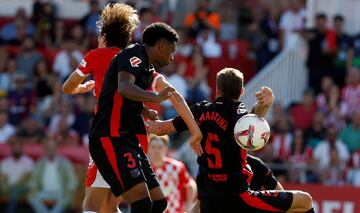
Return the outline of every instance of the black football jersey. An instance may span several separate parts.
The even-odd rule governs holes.
[[[251,168],[253,173],[253,177],[250,184],[250,189],[253,190],[261,190],[264,188],[267,190],[272,190],[276,188],[277,184],[277,180],[268,166],[259,158],[251,155],[247,155],[247,161]]]
[[[127,72],[131,74],[135,77],[135,85],[145,90],[150,89],[152,83],[156,72],[155,71],[153,66],[149,64],[147,54],[144,46],[137,44],[133,44],[122,51],[113,59],[106,73],[98,102],[98,111],[95,116],[90,131],[90,137],[115,137],[136,138],[136,134],[145,135],[146,131],[142,115],[143,103],[131,100],[120,96],[118,90],[118,72]]]
[[[191,106],[190,108],[202,132],[203,136],[201,143],[204,153],[202,156],[198,157],[197,161],[199,165],[199,173],[197,177],[198,188],[200,197],[220,197],[233,196],[248,189],[253,174],[247,163],[246,159],[247,155],[246,150],[242,149],[236,142],[234,136],[234,127],[239,118],[248,113],[244,104],[240,102],[235,102],[230,99],[221,97],[212,102],[205,101]],[[182,131],[187,129],[187,127],[182,119],[178,116],[172,121],[177,131]]]

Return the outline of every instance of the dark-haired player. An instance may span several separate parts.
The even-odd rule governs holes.
[[[103,9],[98,22],[98,26],[100,31],[100,35],[98,39],[98,48],[87,53],[77,68],[63,84],[63,92],[66,94],[72,94],[87,93],[95,87],[94,94],[98,100],[100,93],[104,77],[107,69],[111,61],[120,51],[130,44],[132,34],[136,28],[139,22],[135,9],[130,6],[125,4],[116,3],[114,4],[109,4]],[[102,204],[101,211],[104,212],[117,212],[117,204],[116,199],[109,189],[110,187],[102,177],[93,161],[90,158],[85,185],[86,185],[85,194],[83,202],[83,211],[98,211]],[[88,74],[92,75],[94,80],[89,80],[83,83],[82,84]]]
[[[147,134],[142,115],[143,102],[161,102],[170,98],[178,112],[190,129],[191,137],[190,142],[194,150],[199,155],[203,153],[200,144],[202,137],[201,132],[194,119],[182,96],[168,84],[161,75],[154,75],[154,68],[152,63],[161,67],[168,65],[173,59],[173,55],[179,37],[173,28],[163,23],[155,23],[150,25],[144,30],[142,40],[144,45],[134,44],[121,51],[113,60],[105,76],[98,103],[98,110],[91,126],[89,137],[89,147],[91,156],[104,179],[110,186],[112,191],[116,197],[121,195],[130,204],[131,212],[162,212],[166,208],[167,202],[153,171],[139,143],[147,140]],[[153,86],[158,94],[147,90]]]
[[[200,207],[201,212],[209,213],[216,212],[313,212],[312,204],[312,199],[309,194],[301,191],[271,190],[251,190],[249,186],[253,175],[251,168],[247,163],[247,155],[246,151],[238,146],[233,136],[233,132],[235,124],[239,118],[248,113],[244,104],[237,101],[244,92],[243,83],[243,74],[238,70],[231,68],[225,68],[218,73],[216,79],[216,99],[212,102],[205,101],[198,103],[191,107],[194,116],[203,134],[203,139],[201,143],[204,150],[204,154],[198,157],[199,171],[197,178],[197,184],[199,193]],[[177,117],[167,121],[158,121],[150,122],[150,127],[149,131],[159,135],[186,130],[186,127],[181,118]],[[273,94],[270,88],[266,87],[262,87],[260,91],[256,93],[257,101],[252,110],[252,112],[260,116],[265,116],[272,104],[273,100]]]

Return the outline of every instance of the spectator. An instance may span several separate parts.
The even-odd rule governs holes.
[[[144,7],[139,10],[139,20],[140,22],[138,26],[134,32],[134,40],[137,42],[141,42],[142,37],[142,33],[147,26],[154,22],[156,22],[156,18],[151,8],[149,7]]]
[[[304,9],[301,7],[301,3],[300,0],[288,0],[289,4],[289,9],[283,13],[280,19],[280,47],[283,48],[287,48],[289,45],[292,34],[297,33],[298,33],[304,30],[305,24],[306,13]]]
[[[325,113],[326,112],[328,111],[328,104],[329,98],[331,95],[331,89],[334,85],[333,79],[329,76],[324,76],[321,80],[321,90],[319,94],[317,94],[315,99],[319,110]]]
[[[310,159],[312,154],[312,149],[306,146],[304,134],[303,130],[297,129],[294,132],[294,133],[290,156],[289,155],[290,169],[290,181],[293,182],[299,183],[303,183],[307,181],[307,170],[310,163]]]
[[[323,112],[319,111],[317,111],[314,116],[312,122],[311,127],[307,129],[306,130],[305,134],[306,138],[306,145],[312,148],[315,148],[319,143],[325,139],[325,128],[324,123],[325,115]]]
[[[54,31],[52,35],[51,34],[52,48],[62,48],[63,43],[64,41],[65,35],[65,31],[66,27],[65,26],[64,21],[60,20],[57,20],[54,24]]]
[[[47,64],[45,60],[43,59],[41,60],[40,60],[35,64],[33,74],[34,72],[34,77],[32,80],[33,88],[37,98],[41,101],[46,97],[52,95],[53,93],[53,87],[52,85],[55,80],[56,82],[56,79],[49,69]]]
[[[8,115],[6,111],[0,111],[0,144],[2,144],[6,143],[9,138],[15,134],[15,127],[11,124],[8,121]]]
[[[35,42],[40,45],[49,47],[49,44],[51,44],[51,35],[53,34],[54,30],[54,22],[55,24],[57,18],[56,17],[55,5],[51,2],[40,2],[38,1],[34,3],[33,8],[34,13],[33,14],[33,22],[35,26]]]
[[[275,57],[279,50],[279,36],[278,15],[278,11],[275,7],[271,7],[265,16],[260,22],[260,30],[263,34],[265,37],[265,39],[263,43],[259,49],[257,53],[257,68],[258,70],[262,69],[265,65]]]
[[[355,68],[352,68],[348,73],[346,79],[346,84],[344,88],[342,89],[341,98],[341,112],[345,117],[348,120],[350,120],[353,113],[358,110],[360,109],[360,73],[359,69]]]
[[[200,32],[204,29],[209,29],[217,33],[221,27],[220,18],[219,14],[210,10],[209,7],[209,0],[198,0],[197,3],[197,8],[194,12],[189,14],[185,17],[184,24],[185,27],[188,31],[191,38],[196,38]]]
[[[69,127],[67,121],[66,117],[61,117],[59,121],[58,122],[56,132],[55,132],[51,135],[57,144],[62,145],[73,143],[73,145],[79,145],[80,141],[80,138],[79,133]]]
[[[330,159],[329,166],[326,167],[321,171],[322,183],[328,185],[344,185],[345,181],[346,169],[346,164],[341,160],[337,149],[331,149],[330,152]]]
[[[290,107],[290,115],[293,121],[293,124],[295,128],[304,130],[310,127],[314,116],[317,110],[317,107],[312,90],[308,89],[304,91],[303,95],[303,99],[301,103],[297,104],[294,105]]]
[[[29,117],[24,120],[21,123],[17,131],[16,135],[20,138],[24,139],[26,142],[27,143],[40,143],[43,138],[44,138],[45,134],[44,128],[42,125],[36,118],[32,117]]]
[[[87,34],[91,36],[95,36],[99,35],[99,32],[95,22],[97,22],[101,12],[100,9],[99,4],[97,0],[93,0],[89,1],[90,10],[81,20],[81,24]]]
[[[7,47],[1,39],[0,37],[0,73],[4,71],[5,71],[7,62],[9,59],[9,54],[7,50]]]
[[[335,159],[335,153],[331,153],[332,150],[335,150],[339,158],[339,163],[342,164],[346,164],[350,157],[350,155],[348,149],[344,143],[338,138],[338,133],[335,127],[329,127],[326,132],[326,138],[315,147],[313,155],[314,158],[317,162],[318,167],[320,172],[327,168],[331,165],[331,160]]]
[[[186,101],[188,97],[186,81],[182,74],[179,73],[174,65],[175,64],[169,64],[169,65],[165,67],[163,71],[166,81],[167,81],[183,96]],[[177,113],[170,101],[167,100],[163,102],[162,101],[161,105],[163,108],[163,118],[165,119],[169,119],[174,117],[178,114]]]
[[[0,94],[0,112],[8,112],[9,108],[9,102],[7,98],[4,94]]]
[[[0,73],[0,90],[4,90],[6,93],[12,89],[14,89],[15,81],[15,77],[18,72],[16,68],[16,61],[14,58],[10,58],[7,62],[7,66],[4,72]]]
[[[187,82],[187,101],[189,105],[195,104],[200,101],[208,99],[210,94],[210,89],[207,83],[208,68],[200,46],[195,46],[189,60],[185,61],[179,65],[179,73],[184,76]]]
[[[360,111],[355,111],[352,116],[352,120],[350,124],[349,124],[344,128],[342,130],[340,134],[340,136],[341,140],[345,143],[348,148],[350,152],[354,152],[358,150],[360,150]]]
[[[56,55],[53,66],[53,71],[58,74],[61,80],[65,80],[71,73],[71,72],[75,70],[80,63],[83,57],[82,53],[77,49],[75,48],[77,47],[74,39],[70,36],[66,37],[63,44],[63,49]]]
[[[334,29],[335,27],[336,41],[336,49],[335,56],[333,61],[334,69],[333,74],[332,76],[335,82],[340,88],[344,86],[346,73],[347,72],[347,68],[350,68],[348,60],[348,54],[349,48],[351,44],[351,38],[348,34],[344,32],[344,17],[340,15],[336,15],[333,19]]]
[[[204,57],[209,58],[217,58],[221,57],[222,53],[221,45],[216,41],[216,39],[215,32],[208,28],[204,28],[199,32],[199,36],[197,38],[197,44],[201,46],[202,48]]]
[[[278,162],[285,162],[288,158],[290,156],[293,139],[293,135],[290,131],[290,126],[289,122],[286,117],[281,117],[278,121],[276,125],[276,134],[275,132],[272,138],[273,138],[271,144],[273,152],[273,159],[277,161]]]
[[[0,187],[0,194],[8,196],[9,200],[8,202],[7,213],[15,213],[17,209],[18,203],[22,198],[24,198],[28,190],[27,183],[29,177],[33,166],[33,160],[24,154],[21,141],[17,138],[14,137],[9,144],[11,148],[11,155],[7,157],[1,161],[0,170]]]
[[[64,157],[58,154],[57,150],[57,146],[54,141],[47,139],[44,143],[45,156],[37,162],[32,172],[31,178],[29,183],[30,191],[28,198],[29,203],[36,212],[47,213],[47,212],[58,213],[64,212],[69,206],[70,202],[71,202],[77,186],[77,179],[72,164]],[[54,204],[50,208],[49,210],[45,203],[45,202]]]
[[[340,130],[345,127],[345,122],[346,124],[344,117],[341,113],[340,108],[340,93],[339,89],[337,85],[333,85],[330,90],[328,103],[327,104],[327,109],[324,122],[325,122],[325,126],[333,126],[338,130]]]
[[[167,150],[167,146],[169,142],[169,136],[161,136],[151,135],[149,145],[149,157],[151,165],[159,180],[160,185],[164,191],[168,202],[167,210],[166,208],[165,213],[178,213],[190,210],[195,199],[197,194],[196,189],[196,184],[192,177],[191,177],[183,163],[172,158],[166,157]]]
[[[87,48],[89,44],[89,41],[86,35],[85,34],[83,29],[81,25],[75,25],[71,30],[71,35],[74,39],[74,41],[76,45],[76,49],[81,51],[82,52],[88,51],[87,50]]]
[[[16,59],[16,64],[18,72],[22,74],[26,77],[26,81],[31,82],[33,75],[33,71],[36,63],[41,59],[42,59],[42,55],[36,51],[34,44],[34,40],[30,37],[26,37],[21,46],[20,51],[17,56]]]
[[[80,135],[81,137],[86,134],[87,134],[90,127],[89,124],[94,113],[94,106],[96,106],[96,100],[94,96],[83,97],[81,95],[78,95],[74,98],[78,99],[78,97],[82,97],[82,98],[79,99],[84,99],[81,103],[77,105],[78,109],[78,112],[76,112],[76,117],[73,125],[73,129],[77,131]]]
[[[353,67],[360,69],[360,34],[356,34],[358,35],[353,36],[352,41],[349,48],[348,57],[348,61],[347,68],[349,69]]]
[[[8,43],[12,43],[16,44],[22,40],[23,36],[32,36],[34,33],[34,27],[28,20],[25,9],[23,8],[18,8],[16,12],[14,21],[7,24],[2,28],[0,33],[0,37]]]
[[[15,89],[11,90],[8,94],[9,105],[10,117],[10,122],[15,125],[19,124],[20,122],[28,116],[35,111],[35,100],[31,89],[26,87],[26,77],[21,74],[17,74],[15,77]]]
[[[307,30],[304,34],[304,38],[308,41],[309,51],[307,59],[307,65],[309,72],[308,80],[310,88],[312,88],[316,95],[320,90],[320,85],[319,83],[326,74],[331,76],[332,72],[332,64],[330,63],[331,59],[331,46],[336,44],[330,44],[326,34],[328,33],[327,26],[327,18],[325,14],[320,13],[316,15],[316,23],[314,29]]]
[[[360,187],[360,150],[357,150],[357,152],[353,153],[351,160],[351,163],[352,167],[350,167],[347,173],[347,182],[351,185],[358,187]]]
[[[177,48],[175,54],[175,63],[179,63],[181,62],[190,56],[193,50],[193,46],[194,46],[190,40],[187,33],[186,34],[184,30],[179,29],[177,31],[179,35],[179,40]]]
[[[72,112],[72,108],[71,103],[66,100],[64,98],[60,104],[60,108],[59,110],[51,119],[48,130],[48,133],[52,135],[57,133],[60,129],[59,128],[61,121],[66,122],[64,123],[63,124],[65,129],[65,125],[68,128],[72,127],[72,124],[73,126],[75,120],[75,116]]]

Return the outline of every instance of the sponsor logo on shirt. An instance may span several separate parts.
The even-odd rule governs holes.
[[[142,62],[140,58],[139,60],[139,58],[134,56],[135,57],[130,58],[130,62],[132,67],[139,67],[139,64]]]

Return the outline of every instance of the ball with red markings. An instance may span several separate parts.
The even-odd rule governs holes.
[[[237,143],[240,147],[249,151],[253,151],[258,150],[264,147],[267,143],[269,139],[270,135],[270,129],[269,125],[266,120],[262,117],[260,117],[255,114],[247,114],[239,119],[236,124],[234,128],[234,136]]]

